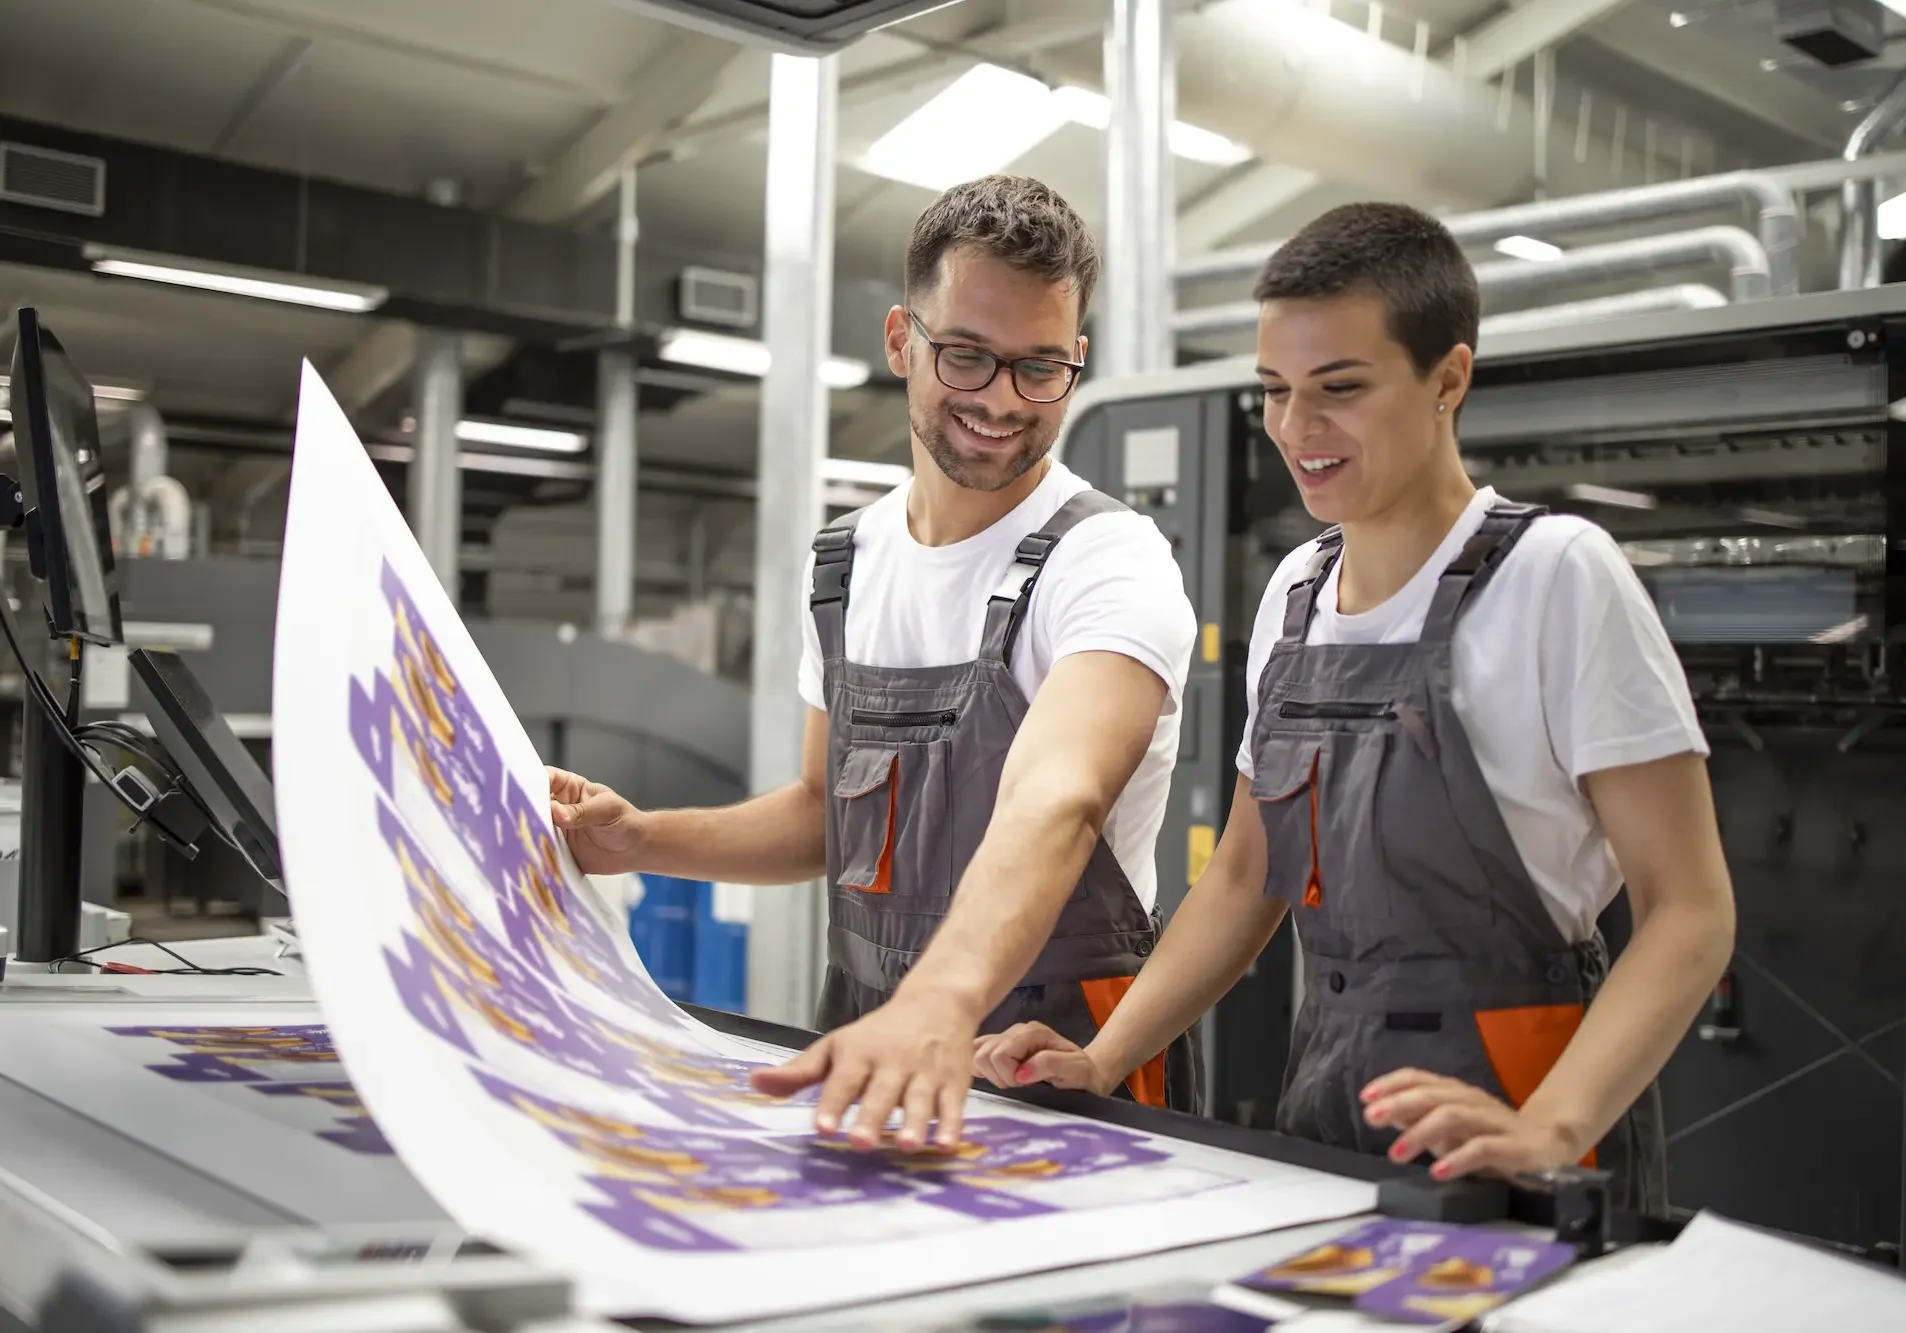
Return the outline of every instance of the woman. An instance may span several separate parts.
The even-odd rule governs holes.
[[[1002,1086],[1042,1081],[1108,1091],[1229,990],[1289,914],[1303,950],[1304,992],[1275,1123],[1281,1131],[1407,1161],[1428,1154],[1439,1179],[1589,1162],[1613,1173],[1617,1203],[1653,1213],[1665,1209],[1665,1155],[1655,1078],[1722,973],[1733,947],[1734,909],[1704,765],[1707,750],[1680,666],[1649,598],[1608,533],[1585,520],[1512,504],[1468,478],[1454,428],[1470,380],[1481,306],[1473,273],[1455,240],[1434,218],[1400,205],[1355,204],[1326,213],[1273,255],[1260,275],[1258,348],[1267,433],[1284,458],[1312,517],[1335,526],[1283,560],[1263,599],[1248,656],[1249,710],[1232,813],[1216,854],[1117,1012],[1084,1050],[1033,1024],[978,1041],[974,1072]],[[1594,922],[1626,881],[1636,924],[1631,941],[1613,970]]]

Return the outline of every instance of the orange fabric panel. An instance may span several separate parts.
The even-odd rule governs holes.
[[[877,867],[875,881],[871,886],[855,886],[857,891],[876,894],[890,894],[892,890],[891,879],[893,853],[896,839],[898,772],[898,756],[896,755],[890,768],[889,778],[885,786],[888,799],[887,832]],[[853,799],[867,799],[863,796]]]
[[[1128,976],[1087,981],[1080,983],[1090,1013],[1096,1026],[1102,1030],[1113,1012],[1129,990],[1136,978]],[[1163,1108],[1166,1104],[1166,1074],[1165,1055],[1162,1051],[1126,1078],[1126,1087],[1140,1104]]]
[[[1303,901],[1306,907],[1316,908],[1322,906],[1322,891],[1318,845],[1318,819],[1319,807],[1318,786],[1321,746],[1312,756],[1309,785],[1310,821],[1310,866]]]
[[[1474,1015],[1487,1056],[1511,1105],[1520,1108],[1533,1094],[1560,1057],[1582,1022],[1585,1007],[1578,1003],[1478,1011]],[[1592,1148],[1581,1164],[1587,1167],[1595,1166],[1595,1153]]]

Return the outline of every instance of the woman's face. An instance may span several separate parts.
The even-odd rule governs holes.
[[[1374,296],[1355,295],[1321,299],[1267,301],[1262,305],[1258,331],[1258,372],[1264,391],[1264,427],[1288,465],[1310,515],[1326,523],[1354,523],[1379,517],[1413,492],[1421,493],[1444,439],[1453,440],[1452,420],[1468,384],[1472,351],[1460,344],[1426,375],[1419,375],[1405,347],[1390,335],[1383,300]]]

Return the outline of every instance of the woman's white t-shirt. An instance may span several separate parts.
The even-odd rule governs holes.
[[[1519,853],[1553,918],[1570,941],[1585,941],[1623,880],[1581,780],[1587,773],[1688,753],[1709,753],[1679,659],[1645,588],[1608,532],[1587,520],[1571,515],[1546,515],[1535,519],[1458,622],[1453,645],[1453,704]],[[1398,593],[1365,613],[1341,616],[1337,610],[1339,560],[1320,590],[1307,644],[1409,643],[1419,637],[1438,579],[1499,497],[1485,487],[1473,499],[1434,554]],[[1248,719],[1237,768],[1249,777],[1259,679],[1283,625],[1287,592],[1307,568],[1317,544],[1300,546],[1280,563],[1260,606],[1247,657]]]
[[[1028,700],[1032,700],[1056,662],[1075,653],[1109,650],[1133,658],[1158,675],[1169,691],[1150,746],[1112,811],[1102,834],[1147,911],[1156,901],[1155,843],[1164,817],[1178,744],[1181,705],[1197,624],[1169,543],[1148,517],[1121,510],[1084,519],[1056,545],[1040,575],[1013,652],[1009,668]],[[999,521],[967,540],[936,548],[916,542],[907,526],[907,486],[872,503],[860,520],[844,636],[847,659],[865,665],[904,668],[950,665],[974,660],[980,652],[987,603],[1013,563],[1017,545],[1089,484],[1055,460],[1032,494]],[[805,600],[802,607],[804,650],[798,676],[801,696],[812,707],[825,709],[821,653],[814,621]],[[812,592],[812,557],[804,585]]]

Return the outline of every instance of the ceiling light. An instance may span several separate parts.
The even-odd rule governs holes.
[[[1173,155],[1216,166],[1236,166],[1253,157],[1251,150],[1213,131],[1181,121],[1174,121],[1168,132],[1168,141]],[[1065,119],[1083,125],[1103,130],[1110,126],[1110,101],[1102,94],[1074,86],[1064,86],[1051,93],[1052,101],[1061,108]]]
[[[1880,204],[1877,211],[1877,234],[1883,239],[1893,240],[1906,238],[1906,192],[1889,198]]]
[[[1687,26],[1690,20],[1687,14],[1676,11],[1669,14],[1669,22],[1671,26],[1678,29]]]
[[[906,484],[912,479],[912,468],[903,465],[828,457],[822,461],[822,476],[826,481],[881,487],[892,489]]]
[[[1499,253],[1512,258],[1536,262],[1549,262],[1560,258],[1564,252],[1560,247],[1525,235],[1514,235],[1497,240],[1493,246]]]
[[[1577,501],[1622,508],[1649,510],[1656,508],[1658,500],[1652,494],[1617,489],[1589,483],[1575,483],[1566,488],[1568,497]]]
[[[129,403],[143,401],[146,396],[146,389],[136,386],[101,383],[92,384],[93,395],[96,400]],[[10,377],[6,375],[0,375],[0,402],[4,400],[9,389]]]
[[[588,437],[577,432],[491,421],[465,419],[458,422],[455,428],[456,438],[465,442],[531,450],[542,452],[571,454],[583,452],[588,446]]]
[[[863,161],[867,169],[887,178],[936,190],[986,175],[1014,161],[1055,132],[1069,117],[1051,89],[1039,80],[990,64],[979,64],[968,71],[873,143]]]
[[[697,330],[673,330],[661,336],[659,353],[663,360],[707,369],[757,377],[765,375],[771,363],[770,350],[759,341]],[[871,374],[867,362],[845,357],[829,357],[821,365],[819,378],[831,389],[851,389],[864,384]]]
[[[94,272],[104,275],[132,278],[209,291],[349,313],[364,313],[379,308],[388,297],[387,289],[360,284],[336,283],[270,271],[223,266],[200,266],[171,257],[88,245],[84,252]]]

